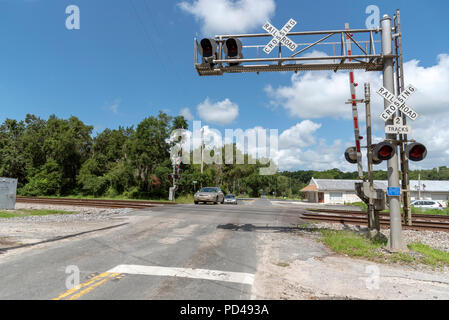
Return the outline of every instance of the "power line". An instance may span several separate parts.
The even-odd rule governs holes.
[[[140,23],[144,33],[150,45],[154,55],[162,64],[165,71],[169,71],[166,65],[162,59],[157,49],[153,44],[153,41],[140,15],[139,14],[137,9],[133,1],[134,0],[129,0],[129,2],[132,8]]]

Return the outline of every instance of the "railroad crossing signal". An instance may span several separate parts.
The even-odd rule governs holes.
[[[236,38],[230,38],[226,40],[225,45],[223,49],[226,57],[228,59],[243,59],[242,48],[242,44],[240,40]],[[229,63],[230,67],[231,66],[239,65],[241,63]]]
[[[276,29],[271,23],[267,22],[264,24],[263,29],[269,33],[274,37],[263,49],[266,54],[270,54],[273,49],[280,43],[287,47],[287,48],[293,52],[295,52],[297,48],[297,44],[286,36],[297,23],[294,19],[290,19],[284,26],[281,30]]]
[[[217,44],[215,40],[213,39],[205,38],[201,40],[199,50],[203,58],[202,57],[202,62],[205,63],[210,63],[212,67],[214,65],[212,61],[217,58]]]
[[[372,160],[374,165],[381,164],[383,161],[391,159],[396,153],[396,149],[394,145],[386,140],[382,142],[371,146],[373,152],[373,156]],[[357,158],[357,151],[356,147],[348,147],[345,152],[345,158],[349,163],[354,164],[358,163]],[[417,148],[412,154],[416,157],[419,157]]]
[[[384,110],[380,116],[382,120],[386,122],[389,118],[395,114],[398,109],[404,114],[412,120],[416,120],[420,115],[410,107],[404,103],[418,90],[411,85],[410,85],[397,97],[392,93],[388,90],[386,88],[382,87],[376,92],[391,104]]]

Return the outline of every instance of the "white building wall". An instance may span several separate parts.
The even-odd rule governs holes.
[[[324,203],[327,204],[343,204],[348,203],[359,202],[363,201],[355,194],[355,192],[333,191],[327,191],[325,192],[324,193]]]
[[[350,192],[346,192],[344,201],[346,202],[344,203],[351,203],[358,202],[362,202],[362,200],[357,196],[355,192],[354,193]]]

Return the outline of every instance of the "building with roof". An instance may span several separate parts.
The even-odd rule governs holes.
[[[305,195],[308,202],[314,203],[333,204],[341,204],[359,202],[363,201],[355,194],[355,182],[362,182],[358,180],[319,179],[312,178],[308,186],[301,190]],[[449,196],[449,181],[410,180],[411,196],[411,200],[431,200],[438,201],[447,207]],[[388,181],[384,180],[374,180],[374,189],[381,189],[387,192]]]

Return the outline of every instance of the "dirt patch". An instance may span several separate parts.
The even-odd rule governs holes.
[[[322,244],[316,241],[316,235],[297,233],[278,234],[272,233],[260,233],[258,251],[259,261],[252,293],[252,299],[270,299],[305,300],[328,299],[416,299],[420,300],[449,299],[449,274],[441,272],[418,271],[406,266],[378,264],[368,261],[341,256],[333,253]]]
[[[0,249],[6,248],[12,246],[20,245],[22,243],[13,240],[6,237],[0,237]]]

